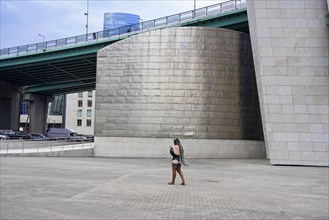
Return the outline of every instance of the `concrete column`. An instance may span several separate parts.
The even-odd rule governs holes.
[[[0,80],[0,129],[7,129],[18,130],[19,122],[19,117],[20,97],[21,99],[20,91],[19,87],[17,87],[11,84],[4,81]]]
[[[266,148],[272,164],[329,166],[329,154],[328,150],[329,132],[329,104],[329,79],[328,75],[329,59],[328,55],[329,29],[327,22],[328,9],[326,0],[247,0],[248,18],[258,90]]]
[[[29,105],[30,125],[30,133],[39,133],[44,134],[46,129],[46,125],[48,112],[48,105],[52,98],[53,97],[43,95],[33,94],[29,93],[24,95],[23,99],[29,101]]]

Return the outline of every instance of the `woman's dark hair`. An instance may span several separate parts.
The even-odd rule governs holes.
[[[174,141],[174,145],[178,145],[180,142],[178,138],[175,138]]]

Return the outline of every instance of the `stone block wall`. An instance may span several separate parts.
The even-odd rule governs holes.
[[[96,99],[95,119],[96,153],[99,145],[104,146],[108,137],[161,138],[215,139],[220,140],[226,139],[235,140],[263,140],[259,106],[249,35],[234,31],[224,29],[197,27],[182,27],[180,28],[162,29],[136,35],[120,41],[98,51],[97,58]]]
[[[260,116],[250,46],[249,36],[235,31],[206,28],[175,28],[158,30],[132,37],[109,46],[98,52],[96,107],[96,136],[129,137],[182,137],[228,139],[262,139],[261,126],[256,126],[255,122],[260,125]]]
[[[247,0],[248,17],[260,104],[265,141],[268,155],[272,164],[316,165],[329,166],[328,141],[328,120],[329,110],[328,106],[329,98],[328,53],[329,31],[326,18],[328,8],[326,0]]]

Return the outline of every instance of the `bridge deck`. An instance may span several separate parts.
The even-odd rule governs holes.
[[[89,35],[84,35],[65,38],[65,42],[72,42],[63,46],[63,39],[56,40],[58,46],[53,46],[55,41],[50,41],[40,44],[20,46],[15,48],[2,49],[0,60],[0,79],[18,86],[24,88],[23,92],[30,92],[49,95],[64,94],[95,89],[96,73],[96,56],[98,50],[122,39],[151,30],[170,27],[191,26],[222,27],[245,32],[249,32],[247,14],[245,1],[232,0],[227,2],[214,5],[166,17],[140,23],[138,25],[142,27],[133,32],[125,33],[120,33],[120,28],[118,34],[109,36],[110,32],[106,33],[103,31],[97,33],[97,39],[89,39]],[[29,50],[29,46],[36,49],[34,50]],[[85,41],[79,41],[84,36]],[[112,29],[107,31],[113,31]]]

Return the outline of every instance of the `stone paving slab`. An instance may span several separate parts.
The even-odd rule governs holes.
[[[186,177],[187,185],[181,187],[179,178],[174,186],[167,185],[170,179],[171,172],[169,159],[94,158],[56,158],[34,157],[0,157],[1,170],[0,219],[68,219],[188,219],[328,219],[328,185],[329,171],[327,167],[275,166],[271,166],[267,160],[194,159],[189,161],[191,165],[182,169]]]

